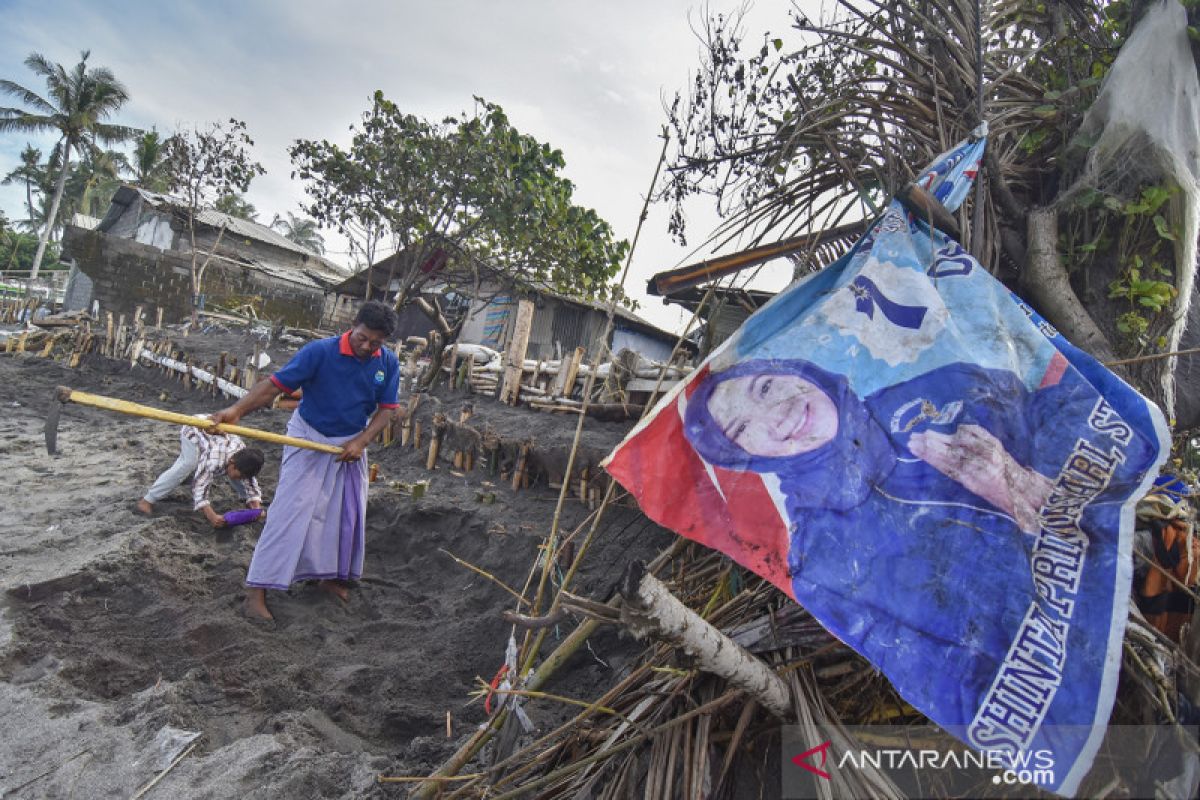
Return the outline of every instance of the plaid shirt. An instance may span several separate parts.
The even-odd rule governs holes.
[[[233,455],[247,446],[239,436],[231,434],[210,434],[198,428],[183,425],[181,437],[187,439],[196,446],[199,457],[193,480],[193,490],[194,510],[199,510],[210,504],[208,497],[213,479],[225,474],[226,466]],[[257,500],[261,502],[261,492],[255,477],[241,481],[247,493],[246,502]]]

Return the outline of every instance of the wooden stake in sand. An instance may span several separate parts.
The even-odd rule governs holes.
[[[533,445],[532,441],[525,441],[520,444],[518,456],[512,479],[512,489],[516,491],[528,485],[528,458]]]
[[[512,337],[505,356],[505,369],[500,391],[500,401],[515,406],[519,398],[521,378],[532,325],[534,306],[533,302],[527,299],[521,299],[518,303],[518,309]]]
[[[578,371],[584,359],[586,352],[583,347],[577,347],[571,355],[563,370],[560,364],[560,378],[555,387],[555,394],[569,398],[573,393]]]
[[[437,459],[442,439],[448,424],[448,421],[444,415],[440,413],[436,413],[433,418],[433,429],[426,464],[427,471],[435,469]]]

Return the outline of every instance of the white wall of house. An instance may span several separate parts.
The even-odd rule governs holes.
[[[138,242],[165,250],[171,249],[174,234],[169,216],[153,214],[145,217],[139,224],[134,238]]]

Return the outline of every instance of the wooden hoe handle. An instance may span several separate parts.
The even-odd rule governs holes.
[[[219,424],[194,416],[167,411],[123,400],[77,391],[61,385],[57,391],[57,398],[63,402],[71,402],[135,416],[199,428],[208,432],[225,433],[337,455],[343,454],[343,448],[243,426],[223,423]]]

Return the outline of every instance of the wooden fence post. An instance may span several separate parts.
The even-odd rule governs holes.
[[[506,352],[504,375],[499,400],[510,405],[516,405],[519,399],[520,387],[524,361],[528,346],[535,304],[529,299],[521,299],[518,304],[518,309],[512,337]]]

